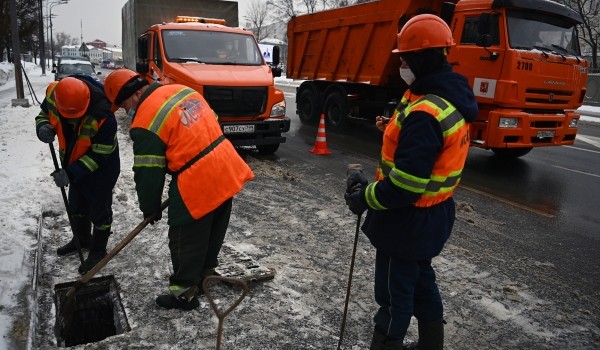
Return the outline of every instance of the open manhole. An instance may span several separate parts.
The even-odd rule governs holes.
[[[78,288],[74,301],[71,301],[69,319],[68,324],[63,324],[58,319],[66,303],[65,297],[69,289],[74,286],[76,282],[63,283],[55,285],[54,303],[55,302],[57,318],[55,330],[58,347],[67,347],[96,342],[111,336],[128,332],[130,329],[114,277],[111,275],[92,279],[85,285]]]

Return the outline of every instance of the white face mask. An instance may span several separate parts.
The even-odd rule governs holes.
[[[410,68],[400,68],[399,71],[401,78],[405,81],[407,85],[411,85],[415,80],[416,78]]]

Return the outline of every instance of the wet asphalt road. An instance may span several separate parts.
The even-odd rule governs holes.
[[[466,197],[475,208],[488,208],[491,222],[504,221],[507,240],[499,239],[483,249],[512,251],[508,259],[532,258],[544,261],[548,260],[558,267],[556,271],[565,282],[574,284],[575,289],[586,295],[597,295],[600,285],[600,124],[582,122],[575,144],[571,146],[539,148],[518,159],[501,161],[490,151],[475,148],[471,148],[461,184],[456,193],[457,201]],[[363,125],[342,133],[327,131],[327,145],[332,154],[328,156],[317,156],[309,152],[315,142],[316,126],[302,125],[295,113],[295,87],[281,87],[286,94],[287,114],[292,120],[292,127],[285,142],[273,158],[286,164],[312,163],[316,171],[322,171],[324,176],[343,176],[347,163],[363,163],[367,173],[373,174],[380,149],[380,132],[372,126]]]

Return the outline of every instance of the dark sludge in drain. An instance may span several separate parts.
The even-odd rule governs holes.
[[[71,307],[65,308],[67,302],[65,298],[68,291],[76,282],[56,284],[54,298],[57,317],[55,331],[58,347],[68,347],[100,341],[108,337],[128,332],[130,329],[124,309],[122,305],[117,284],[112,275],[92,279],[86,284],[79,287],[71,303]],[[59,322],[61,312],[72,312],[68,315],[63,315],[63,322]],[[64,323],[64,319],[69,320]]]

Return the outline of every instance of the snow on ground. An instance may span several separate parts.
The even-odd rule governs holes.
[[[257,176],[236,199],[227,241],[236,248],[244,251],[262,264],[278,268],[275,280],[257,287],[225,321],[224,349],[317,349],[334,348],[337,342],[351,247],[353,220],[336,191],[300,179],[298,172],[310,172],[309,165],[300,165],[291,171],[273,163],[245,157]],[[11,107],[11,99],[15,97],[10,65],[0,63],[0,263],[0,350],[18,344],[44,349],[57,346],[51,329],[56,312],[52,301],[53,285],[76,280],[77,256],[58,259],[54,252],[69,236],[61,194],[48,175],[54,170],[48,147],[36,139],[33,122],[39,107]],[[574,321],[550,300],[535,293],[534,288],[497,273],[497,268],[483,269],[467,257],[478,255],[451,244],[437,262],[442,287],[451,286],[444,302],[457,307],[448,307],[447,332],[452,338],[449,349],[468,349],[470,344],[461,345],[460,338],[510,345],[510,337],[520,334],[513,342],[523,348],[547,349],[535,343],[564,344],[565,339],[576,338],[579,348],[591,349],[595,347],[582,334],[597,332],[588,322],[595,317],[584,313]],[[190,313],[158,310],[153,304],[154,295],[165,291],[170,268],[165,220],[145,230],[99,274],[115,274],[132,331],[86,347],[92,349],[172,349],[210,348],[214,345],[217,319],[204,298],[198,310]],[[374,304],[371,291],[373,251],[361,234],[353,285],[353,298],[346,331],[347,349],[365,349],[368,345]],[[130,168],[132,162],[131,143],[127,136],[126,125],[121,125],[119,136],[122,171],[114,196],[115,234],[108,243],[112,246],[141,221]],[[460,228],[467,222],[482,231],[497,226],[502,229],[502,223],[489,223],[466,204],[458,208],[462,215],[470,218],[457,224],[457,234],[469,235],[469,228]],[[36,67],[25,63],[26,72],[38,99],[42,99],[46,84],[52,80],[52,75],[41,76]],[[42,235],[41,275],[32,277],[32,266],[38,244],[37,232],[40,226]],[[230,304],[228,288],[218,288],[218,303],[222,308]],[[583,106],[580,110],[600,114],[600,107]],[[30,309],[39,316],[37,325],[31,324]],[[40,290],[32,290],[34,277],[39,281]],[[28,333],[30,327],[39,331],[32,339]],[[500,322],[504,323],[500,328],[486,329]],[[541,304],[549,311],[545,314],[538,309]],[[551,269],[541,261],[537,267]],[[27,87],[25,96],[33,101]],[[591,117],[581,117],[587,121],[598,120]],[[286,79],[281,79],[280,84],[292,82]],[[507,348],[497,344],[494,349]]]
[[[0,69],[0,96],[5,96],[0,102],[0,205],[2,211],[0,219],[0,349],[6,348],[5,340],[11,330],[14,320],[9,315],[13,308],[21,308],[28,305],[17,305],[18,293],[22,293],[24,286],[31,284],[31,260],[37,246],[37,219],[40,215],[42,206],[49,202],[54,202],[60,199],[56,190],[52,188],[47,176],[52,170],[52,163],[39,161],[43,153],[48,154],[48,146],[39,142],[35,136],[33,119],[38,112],[38,108],[11,107],[11,98],[16,98],[14,79],[7,80],[12,74],[12,65],[2,63]],[[41,71],[29,65],[25,65],[33,85],[42,86],[53,80],[51,75],[40,77]],[[42,98],[43,88],[37,92],[38,98]]]

